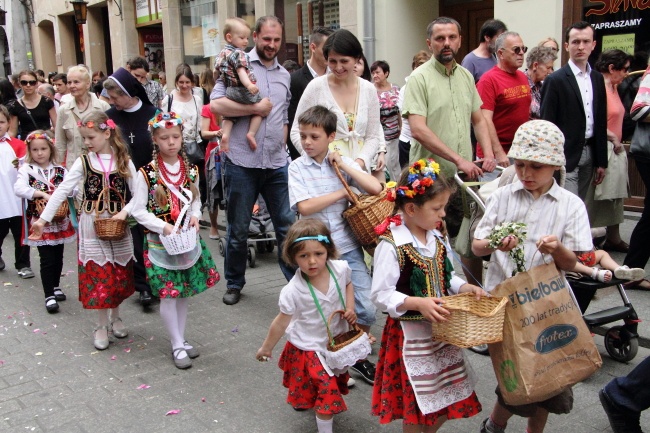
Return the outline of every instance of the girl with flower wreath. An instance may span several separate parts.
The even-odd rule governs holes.
[[[83,201],[79,212],[78,235],[78,264],[79,298],[84,308],[98,310],[98,324],[94,332],[94,345],[99,351],[109,347],[109,333],[118,338],[127,337],[128,331],[119,315],[119,305],[134,293],[133,265],[134,261],[133,246],[130,231],[126,230],[125,236],[121,240],[109,241],[98,239],[93,223],[96,218],[109,218],[125,220],[131,213],[133,203],[124,204],[127,184],[132,191],[136,172],[125,143],[114,122],[102,111],[93,111],[77,123],[88,152],[77,158],[63,180],[50,198],[39,219],[33,223],[29,240],[37,241],[43,238],[45,225],[51,223],[58,208],[82,181],[83,187]]]
[[[183,121],[177,113],[158,113],[149,123],[154,145],[153,160],[138,171],[136,183],[133,217],[147,230],[144,246],[144,264],[152,293],[160,297],[160,314],[171,340],[173,361],[177,368],[184,369],[192,366],[192,359],[199,356],[198,350],[186,341],[185,334],[189,298],[204,291],[218,282],[220,277],[209,251],[200,237],[192,251],[174,255],[169,254],[161,242],[160,234],[167,236],[173,233],[175,223],[180,217],[183,224],[188,217],[190,226],[199,229],[199,219],[201,215],[201,200],[198,192],[199,172],[197,166],[188,163],[182,136]]]
[[[448,253],[450,246],[443,229],[446,205],[454,188],[439,174],[439,166],[433,159],[417,161],[402,173],[399,183],[389,181],[387,199],[395,202],[397,213],[375,228],[380,240],[374,256],[374,271],[371,295],[373,302],[389,315],[384,328],[372,396],[372,413],[380,418],[380,423],[385,424],[397,419],[403,419],[403,433],[436,432],[447,419],[472,417],[482,410],[474,390],[475,378],[459,347],[432,340],[430,321],[443,322],[449,313],[444,307],[444,296],[460,293],[474,293],[478,297],[488,295],[481,288],[467,283],[455,275]]]
[[[42,130],[35,130],[26,137],[27,152],[26,161],[18,171],[18,178],[14,187],[15,195],[27,201],[24,212],[23,221],[28,233],[32,223],[38,220],[40,216],[36,203],[37,199],[49,200],[50,196],[58,185],[62,183],[67,173],[66,169],[56,163],[56,151],[53,138]],[[59,309],[58,301],[66,301],[66,296],[59,286],[63,264],[64,248],[65,244],[76,241],[76,233],[67,215],[61,219],[53,221],[45,226],[42,239],[37,241],[27,239],[24,244],[38,247],[40,259],[40,272],[45,298],[45,306],[48,313],[56,313]]]

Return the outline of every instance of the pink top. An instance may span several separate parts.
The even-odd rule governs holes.
[[[624,106],[618,94],[617,90],[610,91],[608,87],[606,94],[607,96],[607,129],[617,136],[619,142],[622,138],[622,129],[625,110]]]

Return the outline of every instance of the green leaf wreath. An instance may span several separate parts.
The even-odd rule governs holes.
[[[509,222],[505,222],[493,228],[488,237],[490,248],[496,248],[500,247],[502,240],[508,236],[513,236],[517,239],[518,245],[509,252],[509,254],[515,264],[515,268],[512,273],[512,277],[516,275],[516,273],[526,271],[523,244],[527,236],[527,227],[525,223]]]

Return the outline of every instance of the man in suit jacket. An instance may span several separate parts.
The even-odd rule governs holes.
[[[323,54],[323,46],[328,37],[333,33],[332,29],[318,26],[314,28],[310,38],[309,44],[310,58],[300,70],[291,73],[291,86],[290,84],[291,98],[288,111],[289,127],[289,131],[293,123],[299,101],[306,87],[313,78],[323,75],[328,71],[326,61]],[[297,158],[301,155],[296,149],[288,136],[287,143],[292,160]]]
[[[602,75],[590,67],[588,59],[596,44],[593,30],[589,23],[583,21],[575,23],[568,28],[565,35],[565,48],[569,54],[570,59],[567,65],[545,78],[541,92],[541,118],[555,123],[565,135],[566,177],[565,188],[579,196],[584,200],[591,181],[597,184],[601,183],[605,176],[608,163],[607,152],[607,128],[606,91]]]

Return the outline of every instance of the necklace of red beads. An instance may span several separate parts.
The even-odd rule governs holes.
[[[158,168],[162,177],[168,185],[172,185],[180,190],[181,185],[185,182],[186,176],[186,168],[184,160],[178,155],[179,165],[179,170],[176,172],[172,172],[168,170],[161,156],[158,154],[157,161]],[[175,221],[180,213],[180,201],[176,194],[171,194],[171,205],[170,214],[173,220]],[[171,177],[179,176],[177,181],[172,181]]]

